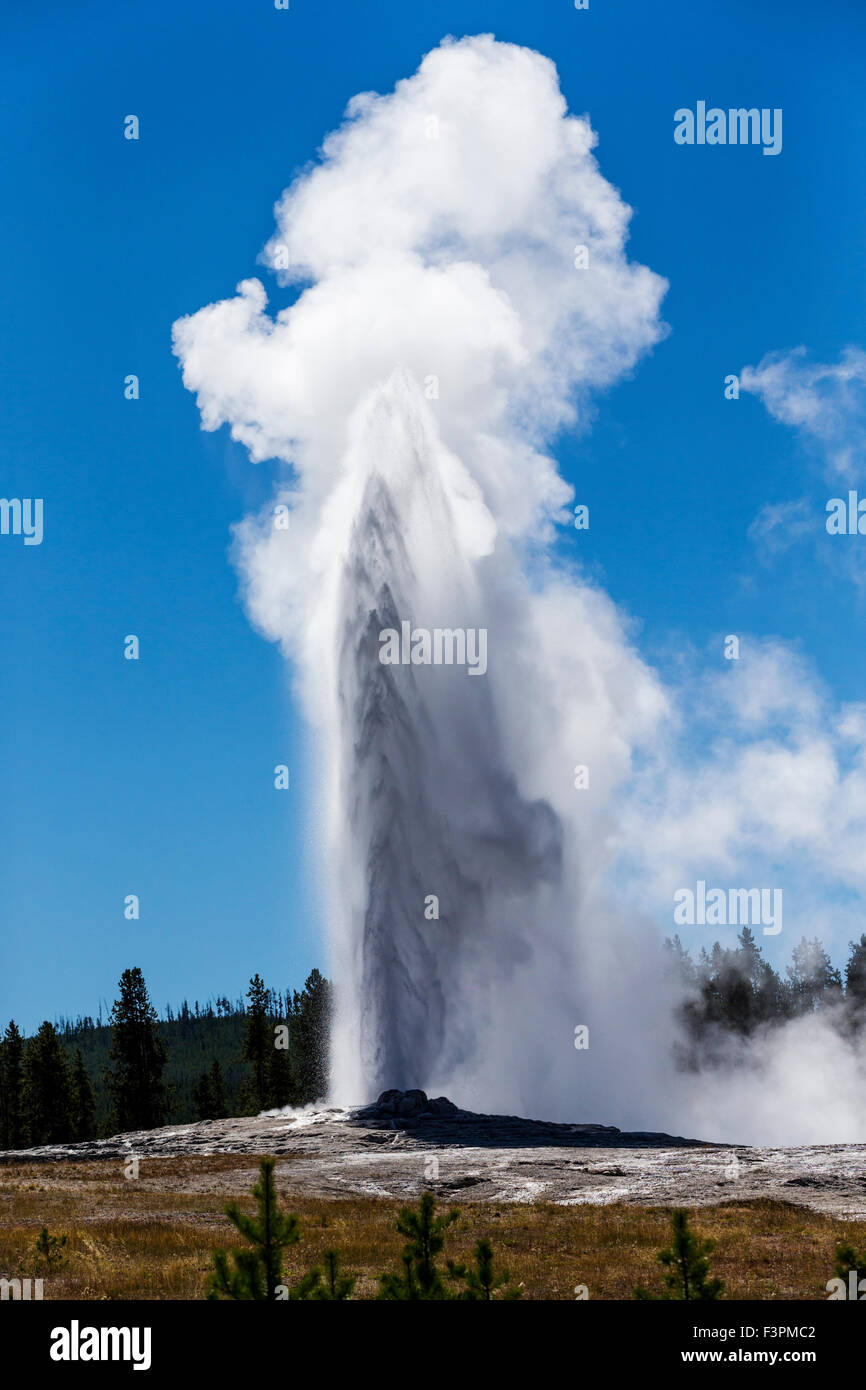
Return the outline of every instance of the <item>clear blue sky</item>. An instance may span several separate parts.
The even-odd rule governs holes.
[[[571,110],[591,115],[602,171],[635,209],[630,254],[671,281],[663,313],[673,332],[633,377],[600,401],[595,431],[581,442],[582,498],[596,509],[584,554],[613,597],[641,621],[640,650],[662,663],[674,632],[703,648],[721,632],[756,632],[798,641],[841,701],[860,698],[866,664],[863,602],[853,585],[808,548],[790,552],[781,570],[763,569],[746,531],[765,503],[809,495],[821,511],[829,492],[796,438],[752,396],[726,403],[722,379],[773,350],[806,344],[818,360],[836,360],[844,344],[866,342],[864,319],[864,10],[860,0],[593,1],[586,13],[564,0],[524,3],[293,0],[288,13],[259,0],[25,4],[15,0],[2,15],[2,329],[0,495],[45,498],[45,541],[37,548],[0,536],[0,770],[0,1026],[13,1014],[28,1032],[44,1017],[96,1011],[128,964],[141,964],[157,1004],[239,992],[256,969],[275,987],[297,986],[325,956],[305,819],[314,791],[279,652],[249,628],[227,553],[230,525],[267,495],[272,474],[221,433],[205,435],[169,347],[172,321],[234,291],[273,231],[272,204],[359,90],[389,91],[445,35],[485,32],[544,51],[556,62]],[[696,102],[784,108],[784,152],[774,159],[751,149],[686,150],[673,144],[673,110]],[[140,635],[141,661],[122,660],[125,634]],[[272,768],[291,766],[291,791],[274,791]],[[141,920],[123,920],[125,894],[141,896]],[[126,114],[141,116],[141,140],[122,139]],[[141,400],[124,400],[125,374],[140,376]],[[560,451],[566,476],[573,461],[567,440]]]

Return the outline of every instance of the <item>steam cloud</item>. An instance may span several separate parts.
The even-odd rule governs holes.
[[[323,855],[331,888],[328,915],[339,1004],[333,1056],[335,1101],[358,1102],[385,1085],[444,1090],[477,1107],[645,1126],[698,1122],[714,1137],[755,1137],[754,1108],[734,1085],[682,1082],[672,1094],[670,1003],[658,984],[657,936],[611,903],[610,871],[621,856],[641,862],[642,804],[676,842],[678,806],[664,803],[672,778],[682,809],[682,768],[661,770],[651,793],[634,775],[633,758],[677,723],[676,699],[636,653],[625,620],[606,596],[552,557],[551,543],[573,497],[547,450],[559,431],[584,425],[595,393],[629,372],[665,333],[659,315],[666,282],[625,255],[630,210],[598,170],[589,121],[568,115],[552,63],[536,53],[483,36],[441,44],[391,96],[357,95],[316,165],[296,179],[277,206],[277,231],[264,256],[282,282],[300,287],[292,304],[271,317],[259,279],[174,325],[175,349],[209,431],[227,423],[255,460],[278,457],[291,467],[278,499],[291,507],[290,530],[275,528],[272,507],[237,527],[236,556],[252,621],[290,657],[321,756]],[[416,627],[487,628],[488,674],[472,681],[460,666],[387,666],[378,662],[379,633],[407,619]],[[570,1043],[575,1024],[590,1025],[591,1050],[578,1055]],[[576,763],[592,768],[592,797],[573,789]],[[440,920],[424,918],[427,896],[439,897]],[[665,884],[663,842],[653,872]],[[574,267],[578,246],[587,248],[588,268]],[[791,1124],[772,1113],[773,1138]],[[777,1096],[782,1062],[772,1055]],[[853,1123],[847,1098],[839,1125]]]

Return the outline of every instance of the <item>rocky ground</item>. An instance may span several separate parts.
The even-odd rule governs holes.
[[[281,1112],[124,1134],[105,1140],[0,1153],[0,1162],[147,1158],[224,1154],[271,1154],[292,1159],[284,1171],[288,1188],[309,1196],[335,1198],[354,1196],[412,1198],[425,1189],[465,1201],[707,1206],[728,1200],[773,1199],[799,1204],[833,1216],[862,1219],[866,1214],[866,1145],[833,1145],[790,1148],[726,1147],[666,1134],[622,1131],[597,1124],[562,1124],[466,1112],[444,1098],[428,1099],[423,1092],[384,1092],[376,1104],[351,1110],[319,1109]]]

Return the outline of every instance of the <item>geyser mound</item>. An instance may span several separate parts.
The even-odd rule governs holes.
[[[361,1108],[356,1114],[366,1120],[375,1121],[410,1120],[432,1118],[448,1118],[457,1114],[459,1109],[454,1103],[445,1097],[429,1098],[423,1090],[415,1089],[403,1090],[392,1088],[382,1092],[375,1103]]]

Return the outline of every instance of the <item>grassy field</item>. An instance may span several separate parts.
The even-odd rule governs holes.
[[[126,1179],[118,1162],[14,1163],[0,1167],[0,1277],[44,1277],[45,1299],[201,1299],[215,1248],[243,1245],[223,1213],[226,1200],[247,1197],[256,1175],[256,1160],[247,1155],[142,1160],[138,1177]],[[445,1255],[467,1257],[479,1235],[489,1235],[497,1256],[529,1299],[574,1299],[576,1285],[586,1285],[591,1299],[627,1299],[637,1284],[657,1284],[656,1252],[669,1243],[668,1211],[615,1204],[601,1206],[452,1204],[443,1199],[442,1206],[456,1205],[462,1214],[449,1235]],[[844,1238],[866,1247],[866,1222],[842,1222],[784,1202],[730,1202],[694,1211],[691,1224],[697,1235],[717,1242],[711,1271],[725,1280],[727,1298],[757,1300],[825,1300],[837,1240]],[[355,1298],[375,1297],[378,1272],[397,1268],[404,1239],[393,1229],[400,1202],[378,1199],[322,1200],[288,1193],[292,1159],[282,1155],[275,1171],[280,1198],[301,1218],[303,1239],[290,1253],[289,1273],[292,1278],[320,1261],[324,1249],[338,1247],[346,1269],[358,1275]],[[36,1255],[35,1241],[41,1227],[68,1238],[65,1266],[49,1273]]]

